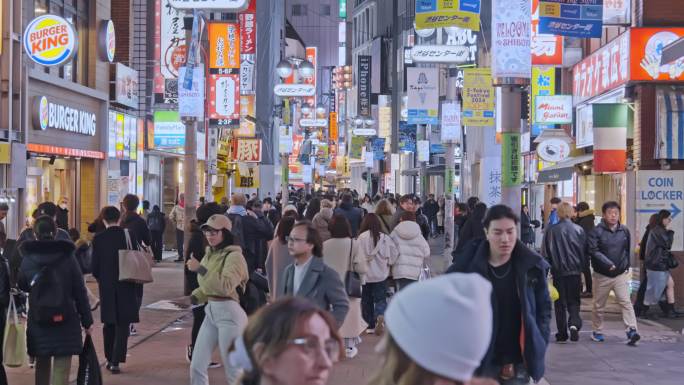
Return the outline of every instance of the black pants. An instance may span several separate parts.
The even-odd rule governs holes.
[[[433,235],[436,233],[437,229],[437,216],[430,216],[432,217],[428,217],[428,222],[430,230],[430,234]]]
[[[205,309],[206,305],[196,307],[192,309],[193,315],[193,324],[191,334],[191,345],[194,350],[195,343],[201,326],[204,320],[205,316]]]
[[[639,288],[634,305],[634,309],[638,316],[644,314],[647,307],[644,303],[645,292],[647,288],[647,277],[645,263],[642,262],[641,267],[641,277],[642,277]]]
[[[580,297],[582,284],[580,275],[563,276],[556,277],[554,274],[553,283],[559,293],[559,299],[554,304],[558,336],[562,338],[567,338],[569,326],[575,326],[580,331],[582,324],[582,320],[580,316],[580,309],[581,301]]]
[[[384,314],[387,306],[387,280],[379,282],[368,283],[363,286],[362,295],[362,312],[363,318],[368,324],[370,329],[375,329],[377,317]]]
[[[406,278],[398,278],[400,279],[395,279],[396,291],[400,291],[409,285],[419,281]]]
[[[592,287],[592,275],[590,265],[590,260],[588,257],[584,265],[582,273],[584,277],[585,285],[585,292],[591,293],[593,292]]]
[[[127,342],[129,335],[129,323],[123,324],[104,324],[103,330],[105,357],[110,364],[115,365],[126,362],[127,348]]]
[[[178,254],[178,259],[182,260],[184,257],[183,253],[184,239],[184,231],[177,229],[176,230],[176,238]]]
[[[156,230],[151,230],[151,246],[154,256],[155,260],[159,262],[162,260],[163,240],[163,232]]]

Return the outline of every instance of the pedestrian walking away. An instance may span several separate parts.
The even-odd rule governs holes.
[[[579,202],[577,205],[577,216],[575,221],[584,231],[587,235],[595,228],[595,219],[594,210],[590,209],[588,203],[584,202]],[[584,290],[582,294],[582,298],[591,298],[593,293],[591,266],[590,258],[587,258],[583,267],[582,274],[584,278]]]
[[[390,236],[396,245],[399,252],[398,258],[391,268],[392,276],[397,286],[398,291],[415,282],[419,279],[424,264],[430,256],[430,246],[422,235],[420,228],[416,222],[415,213],[408,211],[404,211],[401,217],[401,222],[395,227]]]
[[[166,221],[165,214],[163,213],[158,205],[154,205],[147,218],[147,224],[150,231],[151,241],[151,247],[153,252],[154,258],[156,262],[161,262],[163,250],[163,236],[166,225]]]
[[[293,263],[294,259],[289,250],[287,240],[295,223],[295,218],[288,216],[281,219],[278,225],[276,236],[270,246],[266,262],[266,273],[268,278],[270,299],[274,301],[280,298],[278,291],[280,280],[284,273],[286,267]]]
[[[174,262],[183,262],[184,252],[183,254],[185,223],[185,197],[183,193],[181,193],[178,200],[172,210],[169,217],[172,222],[176,225],[176,236],[177,258]]]

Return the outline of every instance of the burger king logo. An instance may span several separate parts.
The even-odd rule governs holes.
[[[46,130],[48,126],[49,122],[49,109],[47,97],[43,96],[40,98],[39,105],[39,119],[40,129],[42,130]]]
[[[46,66],[59,66],[70,60],[76,52],[77,44],[77,34],[72,25],[63,18],[58,16],[48,14],[33,19],[28,25],[24,33],[23,41],[25,50],[30,58],[38,64]]]

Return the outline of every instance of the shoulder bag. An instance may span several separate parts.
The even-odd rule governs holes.
[[[21,367],[26,360],[27,353],[26,336],[26,325],[20,321],[15,303],[14,296],[11,292],[10,297],[3,339],[3,364],[8,367]]]
[[[353,270],[353,239],[350,239],[349,267],[346,273],[344,282],[347,295],[351,298],[361,298],[362,294],[361,293],[361,279],[360,274]]]
[[[153,279],[151,269],[151,262],[148,253],[142,250],[133,248],[128,229],[124,229],[127,249],[118,250],[119,258],[119,281],[126,282],[130,282],[140,284],[144,284],[153,282]]]
[[[678,260],[671,252],[667,251],[667,260],[666,258],[667,268],[670,270],[676,269],[679,265],[679,261]]]

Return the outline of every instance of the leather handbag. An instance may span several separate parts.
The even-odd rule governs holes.
[[[679,261],[677,259],[671,252],[667,252],[667,258],[666,262],[667,264],[667,268],[670,270],[676,269],[679,265]]]
[[[350,245],[349,267],[346,273],[344,282],[347,295],[351,298],[361,298],[362,295],[361,280],[360,274],[353,270],[353,258],[352,254],[353,248],[353,238]]]
[[[119,258],[119,281],[136,283],[139,284],[144,284],[153,282],[152,271],[151,272],[152,259],[148,251],[138,248],[134,249],[133,247],[128,229],[124,229],[127,249],[118,250]]]

